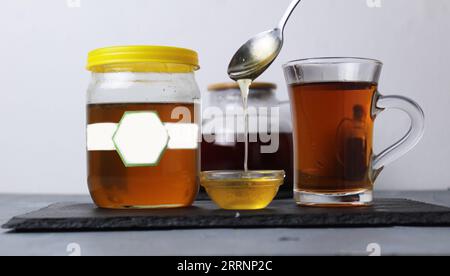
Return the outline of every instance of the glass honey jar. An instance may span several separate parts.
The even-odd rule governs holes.
[[[198,193],[199,149],[199,116],[200,92],[193,73],[199,69],[198,56],[196,52],[183,48],[152,46],[121,46],[94,50],[89,53],[87,69],[93,73],[87,96],[87,151],[88,185],[93,200],[97,206],[104,208],[120,209],[131,208],[170,208],[191,206]]]

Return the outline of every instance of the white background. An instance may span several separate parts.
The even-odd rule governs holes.
[[[233,52],[252,35],[274,26],[291,0],[81,0],[80,8],[69,8],[66,0],[2,0],[0,10],[0,89],[1,93],[0,168],[0,192],[39,193],[87,193],[85,174],[85,92],[90,76],[84,69],[87,52],[98,47],[125,44],[155,44],[188,47],[197,50],[200,54],[202,69],[197,73],[198,81],[203,90],[209,83],[227,80],[226,67]],[[281,64],[292,59],[323,56],[359,56],[381,59],[385,64],[380,87],[384,94],[400,94],[413,98],[423,106],[427,116],[427,131],[423,141],[414,151],[386,169],[377,184],[377,189],[446,189],[450,187],[450,68],[450,0],[381,0],[382,8],[369,8],[366,0],[304,0],[287,27],[285,48],[279,59],[261,79],[279,83],[279,99],[287,99]],[[407,130],[408,120],[402,113],[390,112],[379,117],[376,130],[376,152],[390,144]]]

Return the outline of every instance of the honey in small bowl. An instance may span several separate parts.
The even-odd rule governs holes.
[[[200,173],[200,178],[201,184],[205,189],[210,197],[220,208],[228,210],[256,210],[266,208],[273,200],[277,194],[280,187],[284,183],[285,171],[208,171]]]

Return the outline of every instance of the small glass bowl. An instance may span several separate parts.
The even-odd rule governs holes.
[[[222,209],[231,210],[256,210],[266,208],[273,200],[278,192],[279,188],[284,183],[285,171],[250,171],[246,172],[242,171],[207,171],[200,173],[200,180],[201,184],[206,190],[211,199]]]

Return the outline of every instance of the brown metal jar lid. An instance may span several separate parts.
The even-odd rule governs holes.
[[[220,83],[212,84],[208,86],[208,91],[213,92],[217,92],[227,90],[235,89],[239,89],[239,85],[235,82],[228,82],[224,83]],[[250,89],[255,90],[275,90],[277,89],[277,85],[273,83],[265,82],[255,82],[251,85]]]

